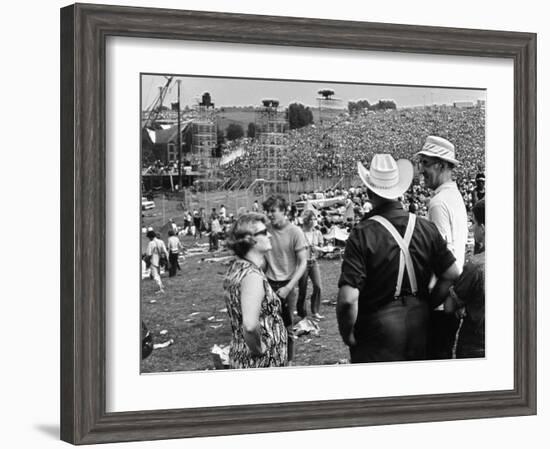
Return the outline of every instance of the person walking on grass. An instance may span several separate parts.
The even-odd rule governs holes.
[[[217,251],[219,248],[219,235],[222,230],[217,213],[213,213],[210,219],[209,228],[210,228],[209,245],[209,251]]]
[[[160,261],[162,256],[165,256],[168,260],[168,253],[165,245],[163,241],[158,238],[154,230],[149,230],[146,235],[149,240],[149,243],[147,249],[147,255],[150,259],[150,264],[151,276],[156,283],[159,289],[156,293],[160,294],[164,293],[164,289],[162,281],[160,275]]]
[[[180,240],[171,228],[168,232],[168,243],[167,247],[169,254],[169,277],[174,277],[181,268],[179,264],[179,258],[180,250],[184,250]]]
[[[306,210],[303,216],[303,226],[302,230],[307,242],[307,264],[305,274],[300,278],[299,285],[299,290],[297,304],[297,309],[298,315],[302,318],[307,317],[306,302],[306,298],[308,279],[312,280],[312,293],[310,303],[312,317],[316,320],[320,320],[324,318],[320,313],[322,285],[321,280],[321,275],[317,258],[319,253],[322,249],[323,241],[323,237],[320,231],[315,228],[316,221],[315,214],[312,210]]]
[[[293,364],[294,350],[293,317],[296,306],[296,297],[295,288],[306,270],[307,262],[307,243],[301,229],[290,222],[286,214],[288,204],[283,196],[271,196],[263,204],[263,208],[269,220],[268,229],[271,235],[271,250],[266,253],[265,258],[267,263],[266,276],[272,288],[282,301],[282,312],[288,335],[288,358],[289,364]]]

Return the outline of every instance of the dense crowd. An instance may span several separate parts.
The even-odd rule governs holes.
[[[467,193],[475,187],[474,176],[485,171],[485,110],[479,107],[465,108],[441,107],[433,107],[370,112],[352,117],[347,115],[338,117],[332,121],[321,125],[312,125],[292,131],[285,135],[282,145],[284,156],[280,164],[281,171],[288,180],[306,180],[313,174],[326,177],[351,176],[355,175],[357,161],[369,161],[375,153],[390,153],[396,158],[411,158],[420,149],[427,135],[437,135],[446,138],[455,145],[461,164],[455,171],[456,181],[467,203],[472,204]],[[232,144],[244,148],[245,156],[234,161],[226,167],[226,176],[237,178],[251,176],[254,171],[265,166],[265,148],[252,138]],[[411,192],[417,197],[429,194],[416,182]]]

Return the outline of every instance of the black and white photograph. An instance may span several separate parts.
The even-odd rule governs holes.
[[[141,205],[141,297],[141,374],[232,369],[299,367],[362,363],[485,358],[485,189],[491,184],[486,178],[486,89],[331,82],[327,80],[294,80],[235,78],[142,72],[140,79]]]

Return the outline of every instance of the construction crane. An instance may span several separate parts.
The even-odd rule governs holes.
[[[172,76],[170,77],[165,77],[167,81],[164,86],[159,86],[159,94],[156,98],[152,105],[146,110],[147,118],[143,124],[143,128],[150,128],[156,121],[159,113],[161,112],[164,101],[170,85],[174,77]]]

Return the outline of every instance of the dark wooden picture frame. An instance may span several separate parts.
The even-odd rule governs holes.
[[[529,33],[442,28],[417,26],[127,7],[77,4],[61,9],[61,439],[74,444],[80,444],[239,434],[509,416],[536,414],[536,34]],[[508,58],[514,62],[514,386],[511,390],[445,394],[179,409],[106,413],[105,334],[106,288],[105,263],[106,206],[105,93],[105,49],[107,36],[118,36],[290,46]]]

